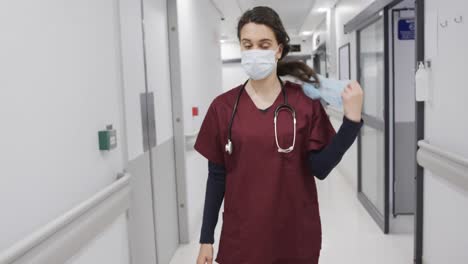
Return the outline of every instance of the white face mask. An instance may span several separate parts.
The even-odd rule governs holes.
[[[275,55],[276,51],[267,49],[268,50],[256,49],[246,50],[241,52],[241,63],[243,68],[249,77],[254,80],[259,80],[263,79],[267,77],[272,73],[276,66],[276,59]]]

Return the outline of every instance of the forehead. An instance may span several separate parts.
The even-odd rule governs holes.
[[[273,30],[269,27],[263,24],[258,24],[251,22],[246,24],[242,27],[242,28],[240,32],[240,39],[241,41],[245,39],[250,41],[255,42],[262,40],[267,39],[274,41],[276,41],[276,39]]]

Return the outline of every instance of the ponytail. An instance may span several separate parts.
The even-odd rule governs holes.
[[[304,82],[315,84],[319,84],[319,80],[317,75],[315,71],[302,61],[285,61],[279,60],[277,67],[277,75],[282,76],[289,75],[297,78]]]

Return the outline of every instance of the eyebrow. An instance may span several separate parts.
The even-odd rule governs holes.
[[[272,40],[267,38],[259,40],[259,42],[272,42]],[[253,42],[249,39],[245,39],[245,38],[240,41],[242,42],[247,42],[245,41],[249,42]]]

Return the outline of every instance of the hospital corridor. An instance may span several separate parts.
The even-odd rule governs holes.
[[[468,62],[468,2],[464,0],[47,0],[0,1],[0,264],[411,264],[468,264],[468,92],[466,66]]]

